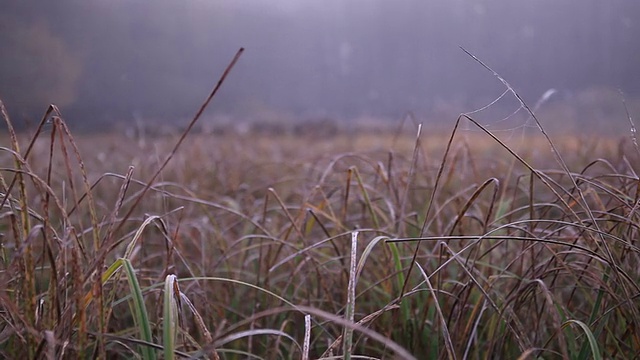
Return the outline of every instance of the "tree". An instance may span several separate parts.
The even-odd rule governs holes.
[[[33,22],[19,22],[5,14],[0,15],[0,48],[2,52],[0,71],[0,97],[12,113],[29,116],[42,112],[51,102],[63,107],[72,104],[76,98],[77,83],[82,72],[82,64],[78,57],[71,52],[63,40],[52,33],[44,20],[40,20]]]

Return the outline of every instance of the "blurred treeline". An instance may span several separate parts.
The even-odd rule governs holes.
[[[27,119],[34,121],[52,102],[59,105],[70,122],[86,127],[139,118],[161,121],[178,121],[193,114],[235,51],[242,45],[247,50],[216,102],[215,112],[250,118],[264,113],[285,114],[293,118],[324,117],[347,119],[360,116],[397,117],[408,110],[427,115],[443,111],[464,112],[492,100],[502,92],[503,86],[458,48],[462,45],[501,73],[532,104],[550,87],[567,99],[593,89],[622,89],[630,98],[640,94],[640,78],[637,66],[640,62],[640,0],[548,0],[526,1],[500,0],[417,0],[395,1],[371,0],[276,1],[74,0],[42,1],[3,0],[0,11],[0,96],[17,122]]]

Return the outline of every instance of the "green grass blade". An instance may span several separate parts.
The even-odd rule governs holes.
[[[576,324],[582,329],[585,334],[587,338],[589,347],[591,351],[592,357],[595,360],[601,360],[602,356],[600,352],[596,338],[592,332],[586,324],[578,320],[568,320],[561,325],[563,329],[568,326],[572,324]],[[591,358],[581,351],[578,360]]]
[[[397,274],[398,290],[402,289],[405,283],[405,278],[402,265],[400,258],[400,254],[397,245],[398,244],[387,242],[391,250],[393,258],[395,270]],[[406,324],[410,316],[410,307],[409,302],[405,301],[400,303],[400,310],[404,320],[402,324]]]
[[[376,229],[380,229],[379,221],[370,198],[363,181],[361,177],[357,168],[353,167],[357,182],[363,196],[365,204],[371,215],[373,224]]]
[[[134,318],[140,333],[142,340],[149,343],[153,343],[153,339],[147,310],[145,304],[142,292],[136,277],[135,271],[129,260],[125,259],[121,259],[129,284],[133,300]],[[143,359],[156,360],[156,355],[155,350],[146,346],[141,346],[141,354]]]
[[[442,330],[442,334],[447,352],[448,358],[450,360],[456,359],[456,356],[453,343],[451,337],[447,323],[447,320],[442,310],[436,293],[436,289],[434,289],[428,276],[423,268],[417,262],[416,264],[417,268],[419,269],[430,292],[434,300],[433,301],[434,306],[441,323]]]
[[[600,314],[600,310],[602,302],[606,292],[602,287],[599,288],[598,294],[589,319],[589,323],[593,324]],[[579,354],[577,359],[583,359],[587,358],[587,351],[588,353],[587,343],[583,343]],[[604,284],[608,283],[609,278],[610,268],[606,268],[602,276],[602,283]],[[596,334],[600,333],[606,321],[602,321],[596,330]]]
[[[357,265],[356,274],[356,278],[359,278],[363,270],[365,264],[374,247],[381,241],[389,239],[389,237],[385,236],[379,236],[375,238],[374,238],[365,248]]]

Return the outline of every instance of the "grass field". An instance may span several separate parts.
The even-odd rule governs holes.
[[[73,137],[56,106],[50,106],[37,128],[29,134],[17,134],[1,101],[0,111],[9,133],[0,139],[0,352],[1,358],[56,358],[361,359],[599,359],[640,357],[640,249],[637,244],[640,216],[640,180],[636,172],[640,157],[633,124],[626,138],[568,135],[550,137],[530,111],[540,131],[535,135],[526,125],[517,131],[492,133],[470,116],[461,116],[447,135],[418,127],[409,132],[357,131],[290,136],[285,133],[210,136],[189,133],[240,55],[241,49],[185,131],[174,136],[130,138],[116,133]],[[496,75],[521,102],[509,84]]]
[[[329,137],[249,134],[220,136],[190,135],[174,153],[179,137],[125,138],[117,134],[72,136],[60,117],[53,116],[41,132],[2,137],[0,157],[0,290],[0,355],[4,358],[129,358],[290,359],[333,358],[358,359],[605,358],[633,359],[640,357],[640,250],[638,243],[640,208],[639,152],[631,138],[557,136],[551,145],[543,136],[492,136],[477,126],[450,134],[427,134],[429,129],[382,133],[357,132]]]

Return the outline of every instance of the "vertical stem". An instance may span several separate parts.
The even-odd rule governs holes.
[[[356,278],[356,261],[357,249],[358,231],[354,231],[352,234],[350,263],[349,280],[347,292],[347,301],[345,315],[346,320],[353,324],[354,321],[355,299],[355,291],[357,279]],[[344,332],[344,345],[343,356],[345,360],[351,360],[351,355],[353,332],[353,327],[345,327]]]

